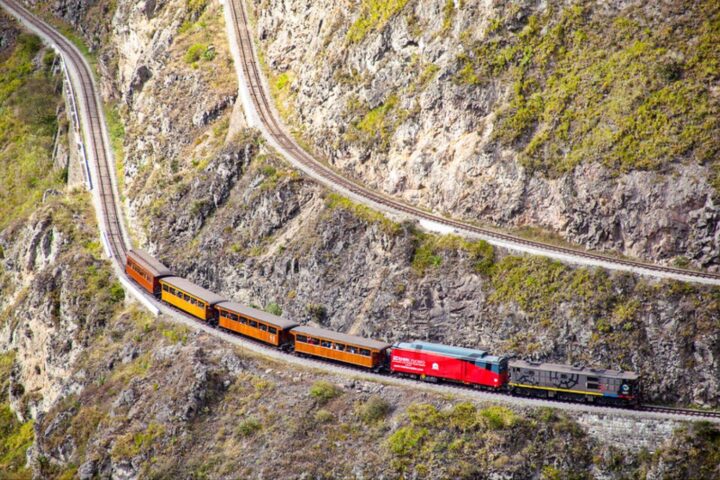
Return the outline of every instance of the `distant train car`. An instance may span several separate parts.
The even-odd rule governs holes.
[[[161,299],[166,302],[202,320],[209,321],[215,321],[215,311],[214,306],[219,303],[225,301],[224,298],[197,285],[181,277],[167,277],[160,279],[161,289]]]
[[[510,364],[510,380],[508,385],[512,393],[523,395],[562,400],[571,400],[613,405],[634,405],[639,404],[641,395],[639,377],[636,373],[610,370],[593,369],[557,364],[529,362],[520,360],[512,360]]]
[[[420,341],[415,341],[411,343],[398,343],[392,346],[390,357],[390,372],[416,376],[425,379],[443,379],[468,384],[479,385],[496,389],[502,388],[508,380],[508,358],[490,355],[485,351],[466,348],[449,346]]]
[[[338,361],[371,369],[379,369],[385,366],[387,350],[390,344],[357,336],[339,333],[324,329],[306,326],[292,328],[291,333],[294,337],[295,352]]]
[[[291,345],[293,339],[290,330],[299,324],[275,315],[233,302],[220,302],[214,306],[218,313],[218,323],[220,327],[230,330],[275,346]]]
[[[163,264],[143,250],[137,249],[129,250],[127,254],[125,270],[129,277],[136,281],[136,282],[151,294],[156,295],[160,294],[160,285],[159,280],[165,277],[172,276],[172,272]]]

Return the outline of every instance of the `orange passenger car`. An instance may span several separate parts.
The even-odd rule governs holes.
[[[390,344],[357,336],[339,333],[333,331],[307,326],[292,328],[291,332],[295,339],[295,351],[304,354],[330,359],[371,369],[375,369],[384,365],[387,352]]]
[[[222,302],[214,306],[218,312],[218,322],[221,327],[275,346],[288,345],[292,340],[289,330],[298,324],[278,316],[233,302]]]
[[[206,321],[215,319],[213,307],[217,304],[226,300],[224,298],[197,285],[181,277],[167,277],[160,280],[161,287],[161,296],[162,300],[196,317]]]
[[[165,266],[143,250],[137,249],[135,250],[129,250],[127,254],[125,270],[128,276],[134,280],[147,291],[152,294],[159,294],[160,290],[160,286],[159,279],[166,277],[171,276],[172,272]]]

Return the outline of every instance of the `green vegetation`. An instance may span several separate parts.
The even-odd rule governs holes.
[[[189,47],[184,56],[185,63],[190,64],[196,69],[201,58],[204,61],[212,61],[215,57],[216,54],[214,48],[210,45],[206,43],[195,43]]]
[[[572,269],[559,262],[544,258],[508,256],[504,258],[494,266],[492,281],[494,291],[489,300],[495,302],[515,302],[525,311],[532,314],[538,321],[550,320],[556,307],[566,301],[584,302],[598,306],[604,306],[604,302],[612,295],[612,284],[606,272],[599,269],[592,270],[583,268]],[[589,311],[585,314],[597,313]]]
[[[368,424],[373,424],[385,418],[389,413],[391,409],[391,405],[381,397],[373,395],[365,402],[358,406],[358,415],[362,421]]]
[[[329,193],[326,197],[326,206],[330,209],[341,209],[350,212],[357,217],[371,224],[377,224],[387,233],[394,235],[399,234],[402,230],[402,226],[399,224],[390,220],[384,215],[364,205],[356,203],[347,198],[335,193]]]
[[[261,423],[256,419],[251,417],[246,419],[239,423],[236,430],[237,435],[241,437],[249,437],[253,435],[262,429]]]
[[[435,405],[424,403],[409,405],[406,411],[406,422],[391,434],[387,439],[386,446],[394,458],[392,464],[397,471],[407,471],[412,467],[417,471],[425,466],[418,462],[426,462],[431,465],[435,458],[442,458],[444,463],[463,471],[446,474],[451,478],[473,478],[492,459],[487,458],[486,452],[500,446],[498,442],[508,441],[520,445],[529,440],[529,432],[549,429],[554,430],[559,429],[566,420],[553,418],[540,422],[521,417],[508,408],[493,405],[480,409],[470,402],[462,402],[441,411]],[[478,451],[482,452],[478,457],[473,454]]]
[[[278,304],[274,302],[271,302],[266,305],[264,310],[269,313],[279,316],[282,315],[282,309]]]
[[[399,98],[394,94],[387,98],[383,104],[373,109],[369,110],[357,101],[352,101],[348,106],[349,112],[354,119],[345,135],[346,140],[352,142],[359,142],[368,147],[385,151],[389,149],[392,136],[398,127],[410,114],[407,110],[398,108]]]
[[[10,408],[6,403],[0,403],[0,479],[8,478],[17,479],[28,479],[32,478],[31,472],[25,468],[26,452],[34,440],[33,431],[33,422],[20,423]],[[0,392],[6,395],[8,390],[9,380],[14,360],[14,354],[10,352],[0,354]]]
[[[121,117],[120,116],[118,105],[106,104],[104,110],[111,146],[114,156],[116,176],[120,193],[124,192],[124,152],[125,128]]]
[[[123,434],[115,440],[112,448],[111,455],[115,460],[124,459],[130,459],[140,454],[148,451],[156,447],[157,440],[165,434],[165,427],[156,423],[151,423],[142,431]]]
[[[720,42],[720,7],[717,2],[707,1],[690,9],[672,25],[647,27],[653,21],[645,18],[636,10],[626,12],[610,21],[607,16],[588,7],[574,6],[561,11],[551,8],[540,17],[532,15],[519,35],[509,35],[507,28],[497,27],[483,41],[467,46],[469,53],[458,56],[457,82],[476,85],[485,79],[494,78],[514,86],[507,105],[499,111],[495,135],[502,143],[519,147],[522,151],[521,160],[526,167],[553,176],[571,170],[581,162],[599,161],[618,173],[636,169],[664,169],[676,161],[710,162],[716,160],[720,151],[720,101],[709,86],[720,77],[717,46]],[[499,23],[515,21],[509,15]]]
[[[479,416],[489,429],[494,430],[500,430],[510,428],[517,423],[519,417],[511,410],[505,407],[499,406],[490,406],[480,411]]]
[[[443,9],[443,15],[442,32],[444,33],[450,30],[452,26],[453,19],[455,15],[455,0],[446,0]]]
[[[22,34],[17,39],[17,43],[9,56],[0,63],[0,176],[3,180],[0,186],[0,231],[12,222],[29,214],[41,203],[43,193],[48,189],[61,187],[67,173],[52,169],[52,154],[54,137],[58,128],[55,113],[61,99],[59,93],[60,79],[51,76],[47,67],[35,68],[32,60],[41,52],[41,43],[38,37]]]
[[[312,386],[309,393],[311,397],[315,399],[318,404],[322,405],[339,396],[342,394],[342,390],[334,384],[324,381],[317,381]]]
[[[412,267],[419,274],[424,274],[428,269],[438,267],[442,264],[443,258],[440,254],[445,253],[462,251],[469,255],[470,259],[473,263],[474,270],[478,273],[485,275],[491,274],[494,263],[495,255],[493,247],[484,240],[472,241],[466,240],[456,235],[436,235],[417,232],[415,238],[415,249],[412,261]]]
[[[389,19],[401,11],[409,0],[362,0],[360,8],[361,12],[359,17],[349,28],[346,38],[351,43],[358,43],[362,41],[370,31],[380,31],[387,23]]]
[[[17,421],[15,414],[11,411],[9,405],[5,404],[0,404],[0,473],[0,478],[28,479],[32,478],[31,472],[24,468],[26,461],[26,451],[31,445],[34,439],[33,430],[33,422],[29,421],[23,424]],[[5,473],[9,477],[4,477]]]
[[[332,422],[335,418],[333,414],[329,411],[324,409],[319,409],[314,416],[315,421],[319,424]]]

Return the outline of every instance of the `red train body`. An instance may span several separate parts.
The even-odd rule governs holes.
[[[415,341],[411,343],[398,343],[393,346],[390,357],[390,370],[395,373],[400,373],[425,378],[450,380],[466,384],[478,385],[496,389],[502,388],[508,382],[508,362],[506,358],[488,355],[485,351]]]

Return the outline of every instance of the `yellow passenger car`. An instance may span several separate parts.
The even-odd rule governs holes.
[[[214,306],[219,303],[225,301],[224,298],[197,285],[181,277],[168,277],[160,279],[161,289],[161,299],[166,302],[198,318],[206,321],[215,319],[215,311]]]

